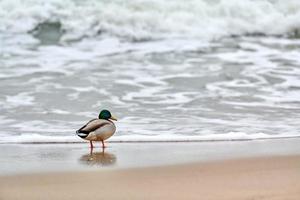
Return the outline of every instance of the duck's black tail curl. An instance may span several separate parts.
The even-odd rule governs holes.
[[[79,130],[76,131],[76,133],[79,137],[84,138],[86,138],[87,137],[89,133],[85,131],[79,129]]]

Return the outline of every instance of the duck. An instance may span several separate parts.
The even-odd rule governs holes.
[[[91,151],[94,148],[93,143],[93,141],[101,141],[103,150],[105,148],[106,148],[104,141],[113,136],[116,130],[116,127],[112,120],[118,121],[116,120],[118,119],[114,117],[109,110],[103,109],[99,114],[98,118],[90,120],[90,121],[86,123],[86,124],[76,131],[76,134],[82,139],[90,141],[90,147]]]

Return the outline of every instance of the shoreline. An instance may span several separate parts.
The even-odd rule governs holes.
[[[30,175],[18,175],[0,178],[0,199],[10,200],[21,199],[27,200],[44,199],[59,199],[63,200],[68,199],[92,199],[96,198],[107,199],[195,199],[200,199],[247,200],[259,200],[263,199],[274,200],[298,200],[300,193],[300,155],[287,155],[285,156],[268,156],[256,158],[244,158],[219,161],[215,161],[204,163],[182,164],[166,166],[137,168],[102,170],[86,172],[69,172],[49,173]]]
[[[192,143],[197,142],[195,143],[218,142],[234,142],[261,141],[265,141],[293,139],[300,139],[300,135],[280,136],[268,136],[270,137],[258,135],[256,137],[245,135],[236,136],[232,138],[228,138],[222,134],[220,135],[214,137],[216,138],[206,138],[206,136],[179,136],[171,138],[166,138],[162,137],[162,138],[155,136],[140,136],[136,137],[126,136],[116,136],[105,142],[112,143],[118,143],[116,144],[123,143]],[[55,137],[51,136],[41,136],[41,135],[36,138],[32,139],[22,138],[24,136],[16,136],[19,138],[12,140],[0,140],[0,145],[17,144],[81,144],[87,142],[77,137],[65,136],[59,136]]]

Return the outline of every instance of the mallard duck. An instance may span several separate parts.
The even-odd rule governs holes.
[[[111,115],[110,111],[106,110],[102,110],[99,114],[98,119],[93,119],[91,120],[85,125],[78,130],[76,131],[77,135],[83,139],[91,141],[90,142],[90,148],[93,149],[93,141],[101,141],[102,143],[102,148],[106,148],[105,147],[104,141],[111,137],[115,132],[116,131],[116,127],[114,123],[110,120],[114,120],[117,121],[117,119]]]

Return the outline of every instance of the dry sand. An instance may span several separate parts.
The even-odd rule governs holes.
[[[282,156],[280,157],[271,157],[231,160],[208,163],[203,163],[160,167],[138,168],[133,168],[124,170],[109,170],[90,172],[59,173],[5,177],[0,178],[0,199],[3,200],[63,200],[67,199],[78,200],[103,199],[120,199],[124,200],[147,199],[174,199],[233,200],[300,200],[300,156]]]

